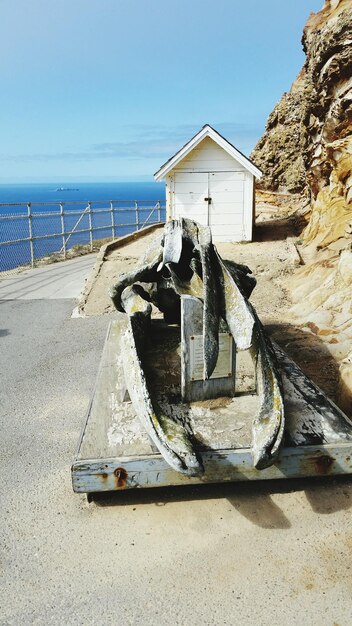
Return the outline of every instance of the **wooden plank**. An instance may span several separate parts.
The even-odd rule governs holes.
[[[288,416],[285,437],[287,442],[298,446],[303,444],[311,445],[315,443],[330,444],[352,442],[352,422],[302,371],[286,354],[278,345],[274,344],[276,354],[282,374],[285,406],[285,412]]]
[[[213,171],[213,164],[215,169],[218,164],[227,165],[233,168],[234,166],[234,159],[226,151],[210,138],[205,138],[183,159],[179,165],[185,166],[185,164],[192,164],[192,166],[198,165],[199,162],[206,162],[211,165],[209,171]],[[242,164],[236,163],[239,169]],[[176,166],[176,171],[179,166]]]
[[[235,481],[262,480],[346,474],[352,474],[352,443],[335,445],[307,446],[283,448],[277,462],[272,466],[263,470],[257,470],[253,467],[250,449],[207,451],[203,454],[205,473],[202,477],[188,477],[171,469],[159,454],[146,458],[96,459],[86,461],[76,461],[72,468],[72,479],[74,492],[81,493],[121,490],[141,487],[145,488]]]
[[[174,217],[178,219],[183,217],[184,218],[188,218],[192,220],[195,219],[199,223],[203,225],[207,225],[208,220],[207,209],[207,204],[204,202],[202,207],[198,206],[191,205],[175,206],[174,209]]]
[[[242,189],[235,191],[227,190],[224,188],[215,190],[211,188],[209,190],[209,194],[212,199],[212,204],[218,204],[222,205],[231,204],[229,205],[240,203],[243,211],[243,184]]]
[[[210,192],[211,202],[211,209],[217,209],[222,212],[229,214],[236,213],[243,214],[243,193],[237,192],[216,192],[218,193]],[[197,205],[201,206],[207,202],[203,200],[207,195],[207,191],[205,188],[201,193],[197,193],[192,190],[191,192],[183,193],[175,192],[175,206],[182,207],[188,205],[192,208],[192,206],[196,209]]]
[[[175,172],[177,171],[177,174],[182,173],[209,173],[209,165],[207,161],[199,162],[198,166],[193,166],[193,164],[185,164],[185,167],[180,166]],[[216,166],[214,161],[212,168],[212,173],[230,173],[234,171],[233,166],[226,166],[223,162],[219,162],[218,166]]]
[[[190,194],[188,193],[200,194],[204,193],[204,189],[208,190],[207,189],[208,185],[207,174],[203,172],[202,176],[206,179],[204,180],[198,180],[200,174],[196,173],[192,174],[184,174],[184,176],[187,176],[187,180],[183,182],[180,181],[178,176],[175,176],[176,182],[176,186],[177,194]]]
[[[218,227],[216,232],[221,232],[221,228],[225,234],[233,231],[232,227],[238,227],[242,226],[243,220],[243,211],[240,213],[220,213],[223,207],[215,206],[212,210],[210,216],[210,226],[213,230],[213,226]]]
[[[90,409],[89,418],[82,436],[77,458],[82,459],[98,457],[126,455],[151,454],[156,451],[146,433],[141,431],[139,420],[135,413],[132,403],[127,400],[122,361],[120,357],[120,341],[127,319],[126,314],[118,313],[118,319],[109,326],[107,337],[105,342],[92,403]]]
[[[191,172],[175,171],[173,178],[177,185],[180,183],[183,184],[193,184],[193,182],[197,184],[205,184],[207,187],[208,181],[208,172]],[[189,175],[192,174],[192,176]]]
[[[199,194],[191,192],[186,194],[178,194],[176,191],[174,198],[174,203],[175,207],[179,210],[186,206],[190,210],[193,208],[195,212],[200,210],[204,207],[207,207],[207,201],[204,200],[205,197],[207,197],[207,189],[205,189]]]
[[[229,192],[233,194],[237,193],[243,193],[244,180],[228,180],[223,173],[221,178],[215,180],[212,176],[212,173],[210,173],[210,192],[212,195],[216,192],[224,192],[228,193]]]
[[[210,175],[210,181],[212,188],[217,186],[217,183],[225,182],[232,185],[236,186],[241,184],[245,179],[245,172],[243,169],[238,171],[234,170],[232,171],[222,171],[210,172],[209,177]]]
[[[221,148],[214,142],[205,140],[192,150],[192,151],[184,160],[190,161],[193,159],[200,159],[209,161],[209,159],[216,160],[223,160],[227,158],[227,157],[232,160],[232,165],[234,164],[232,158]]]
[[[207,207],[208,207],[207,203],[203,202],[203,204],[194,206],[189,204],[179,205],[175,205],[175,214],[177,214],[181,217],[183,217],[191,219],[196,218],[196,221],[203,225],[207,220]]]
[[[210,172],[222,171],[227,170],[231,171],[234,169],[233,162],[229,156],[229,159],[205,159],[196,158],[184,160],[180,166],[174,171],[179,172],[187,170],[192,169],[196,171],[202,171],[202,170]]]
[[[248,241],[252,240],[253,223],[254,221],[253,213],[254,191],[254,177],[248,171],[245,175],[244,195],[243,204],[244,232],[244,239]]]
[[[232,225],[230,233],[229,235],[229,229],[224,228],[219,225],[212,225],[212,238],[215,243],[220,242],[239,241],[243,241],[243,229],[242,225]]]
[[[243,183],[245,179],[245,171],[226,168],[222,170],[214,172],[209,172],[203,169],[200,171],[194,171],[194,168],[185,169],[175,171],[173,178],[175,178],[177,182],[188,184],[193,180],[193,176],[199,176],[199,178],[194,178],[195,182],[207,181],[208,173],[213,184],[224,182],[234,185],[235,188]],[[192,174],[192,178],[189,178],[189,174]],[[204,179],[200,176],[206,177]]]

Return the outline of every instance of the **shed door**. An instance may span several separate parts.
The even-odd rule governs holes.
[[[211,227],[214,241],[223,241],[240,240],[245,239],[244,208],[245,173],[238,171],[224,171],[222,172],[182,172],[174,174],[173,189],[173,209],[172,214],[173,218],[187,217],[200,223]]]
[[[209,196],[211,200],[209,218],[209,225],[211,228],[213,237],[215,241],[224,241],[235,240],[239,241],[245,239],[245,222],[244,218],[245,204],[244,200],[245,182],[245,172],[211,172],[209,175]]]
[[[193,173],[181,172],[174,175],[173,196],[173,216],[176,220],[181,217],[192,219],[204,225],[208,225],[208,202],[204,200],[208,195],[208,190],[209,174],[206,172],[199,173],[195,172]]]

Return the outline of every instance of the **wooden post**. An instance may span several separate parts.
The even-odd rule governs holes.
[[[63,257],[65,261],[66,259],[66,246],[65,233],[64,214],[64,207],[62,202],[60,202],[60,215],[61,225],[62,243],[62,247]]]
[[[32,220],[31,205],[30,201],[27,205],[28,218],[29,236],[30,251],[31,261],[31,266],[34,267],[34,248],[33,237]]]
[[[157,202],[158,214],[158,222],[162,221],[161,220],[161,206],[159,201]]]

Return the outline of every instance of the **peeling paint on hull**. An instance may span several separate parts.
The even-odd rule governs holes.
[[[295,448],[283,448],[275,464],[263,470],[257,470],[253,467],[250,449],[234,450],[224,450],[216,452],[208,452],[203,455],[203,461],[206,473],[201,477],[187,477],[171,469],[160,455],[156,455],[139,459],[106,459],[103,464],[100,460],[91,460],[75,462],[72,469],[73,490],[78,493],[84,493],[139,488],[146,488],[196,484],[229,482],[233,481],[264,480],[319,476],[328,476],[352,473],[352,443],[346,444],[319,446],[302,446]],[[124,484],[117,484],[115,472],[117,464],[122,462],[128,476]]]

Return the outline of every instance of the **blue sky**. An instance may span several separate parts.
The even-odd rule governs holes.
[[[283,92],[288,90],[304,61],[301,43],[302,30],[309,14],[323,8],[322,0],[0,0],[0,182],[58,180],[151,180],[155,170],[205,123],[211,124],[248,156],[263,131],[268,115]]]

